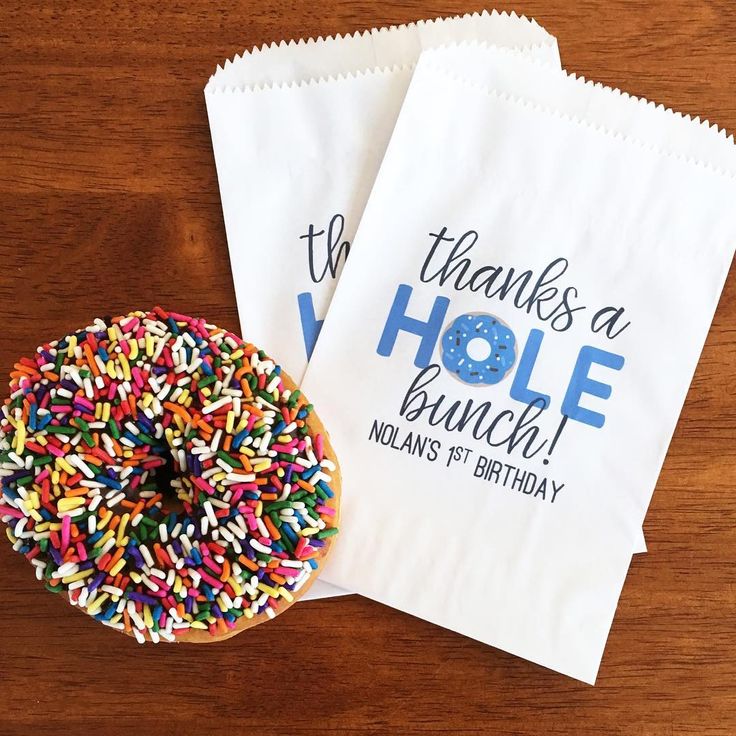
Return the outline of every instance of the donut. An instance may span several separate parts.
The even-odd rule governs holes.
[[[158,308],[95,321],[86,328],[39,347],[33,357],[20,359],[11,374],[10,391],[0,414],[0,515],[14,549],[26,557],[48,589],[65,595],[69,602],[101,623],[135,637],[140,643],[166,641],[202,642],[225,638],[277,615],[298,599],[315,579],[338,531],[340,472],[323,424],[287,374],[260,349],[205,321]]]
[[[441,341],[442,353],[441,357],[444,367],[463,382],[469,384],[491,385],[500,382],[507,374],[515,362],[515,336],[508,326],[496,317],[489,314],[468,313],[460,316],[452,322],[443,335]],[[488,356],[481,360],[473,359],[468,352],[468,346],[474,339],[480,339],[487,344],[489,351]]]

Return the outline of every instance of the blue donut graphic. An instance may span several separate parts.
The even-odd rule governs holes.
[[[469,384],[491,385],[500,382],[508,373],[516,360],[515,336],[508,326],[496,317],[489,314],[467,313],[454,320],[443,334],[441,342],[442,350],[441,356],[444,367],[463,382]],[[489,354],[481,360],[473,359],[468,352],[469,343],[477,339],[483,340],[489,348]]]

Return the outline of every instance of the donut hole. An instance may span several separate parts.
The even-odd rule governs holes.
[[[475,337],[470,340],[466,347],[467,356],[477,363],[484,362],[491,356],[492,350],[491,346],[487,340],[479,337]]]
[[[162,510],[164,514],[184,512],[184,507],[182,502],[178,496],[177,489],[173,482],[176,479],[180,476],[178,465],[175,461],[171,453],[167,453],[161,457],[167,461],[149,473],[149,480],[155,484],[158,491],[162,496]]]

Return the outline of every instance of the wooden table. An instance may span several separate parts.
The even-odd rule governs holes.
[[[725,289],[645,524],[650,553],[633,560],[595,689],[356,596],[334,601],[303,603],[275,621],[228,642],[201,647],[140,646],[75,613],[35,582],[25,561],[0,543],[0,734],[158,734],[219,733],[340,734],[501,733],[528,734],[735,734],[736,726],[736,278]],[[234,2],[215,10],[213,3],[98,0],[46,3],[5,0],[0,8],[0,370],[5,375],[16,357],[102,313],[114,314],[159,303],[237,329],[238,324],[202,89],[215,64],[243,47],[286,37],[317,36],[481,8],[460,0],[340,3]],[[514,9],[535,17],[558,37],[564,63],[571,70],[736,129],[736,6],[731,2],[542,0],[520,3]]]

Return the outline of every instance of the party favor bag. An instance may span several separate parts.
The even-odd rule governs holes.
[[[650,104],[498,51],[466,48],[424,53],[415,74],[305,378],[304,388],[319,407],[341,459],[344,482],[340,540],[322,576],[329,581],[590,683],[594,681],[624,578],[662,462],[719,297],[736,241],[734,142],[709,127]],[[523,95],[507,88],[507,73],[522,81]]]

